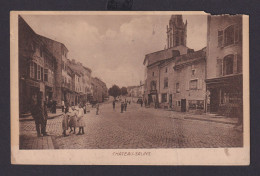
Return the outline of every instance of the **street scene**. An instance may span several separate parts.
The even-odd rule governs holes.
[[[19,71],[19,144],[20,150],[71,149],[132,149],[165,148],[218,148],[243,147],[243,95],[242,42],[242,15],[231,16],[193,15],[171,14],[173,15],[18,15]],[[115,6],[112,2],[111,9]]]
[[[119,103],[116,104],[115,110],[113,110],[112,102],[110,103],[101,104],[99,115],[96,115],[96,109],[94,108],[88,113],[84,115],[85,125],[85,135],[77,135],[72,133],[68,133],[69,136],[64,138],[62,132],[62,115],[48,120],[47,127],[48,134],[52,136],[49,142],[47,137],[41,137],[40,141],[43,145],[44,141],[52,143],[51,146],[46,145],[41,149],[46,149],[50,148],[57,149],[111,149],[164,148],[197,148],[220,147],[233,147],[242,146],[242,133],[236,129],[236,119],[225,119],[215,118],[208,115],[200,116],[192,114],[184,114],[176,112],[167,111],[142,107],[136,103],[131,103],[123,113],[121,113],[121,108]],[[35,143],[39,143],[39,139],[37,140],[34,121],[22,121],[21,124],[21,138],[24,138],[24,143],[22,143],[21,149],[39,149]],[[79,131],[76,128],[76,133]]]

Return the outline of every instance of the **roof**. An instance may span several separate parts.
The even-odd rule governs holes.
[[[145,55],[145,58],[143,64],[144,66],[148,61],[148,66],[152,64],[161,60],[163,60],[171,58],[180,55],[185,54],[189,51],[187,50],[191,50],[191,49],[185,46],[181,45],[174,47],[163,50],[158,51],[151,53]]]
[[[68,50],[64,44],[60,42],[54,40],[38,34],[35,35],[37,35],[44,40],[48,40],[54,43],[57,43],[64,47],[67,52],[68,52]]]
[[[206,56],[206,48],[203,48],[203,49],[196,51],[192,53],[190,53],[176,57],[176,63],[174,67],[175,68],[177,69],[182,67],[183,66],[191,63],[198,62],[205,60]]]

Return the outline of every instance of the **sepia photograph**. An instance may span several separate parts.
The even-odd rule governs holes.
[[[66,12],[14,11],[10,13],[11,25],[10,31],[11,49],[11,100],[11,130],[12,164],[89,164],[170,165],[246,165],[250,164],[249,153],[249,72],[248,15],[212,15],[202,12],[118,12]],[[108,7],[113,8],[112,0]]]

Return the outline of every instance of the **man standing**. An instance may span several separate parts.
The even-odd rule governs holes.
[[[43,132],[44,131],[43,126],[44,126],[43,119],[43,114],[44,116],[43,110],[41,106],[41,101],[39,97],[35,94],[32,96],[32,100],[31,113],[32,117],[34,118],[36,127],[37,135],[39,137],[41,136],[41,132]],[[41,126],[41,130],[40,132],[40,128]]]
[[[115,99],[113,102],[113,110],[115,110]]]
[[[127,108],[127,102],[125,101],[124,108],[125,112]]]
[[[124,102],[122,100],[121,105],[121,113],[123,113],[124,107]]]
[[[141,103],[141,108],[143,105],[143,100],[141,98],[140,105]]]
[[[43,108],[43,119],[42,132],[43,136],[48,136],[47,131],[46,133],[46,128],[48,116],[47,109],[47,105],[46,101],[44,101]]]

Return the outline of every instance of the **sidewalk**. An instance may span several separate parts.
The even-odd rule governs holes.
[[[63,114],[61,109],[57,109],[56,111],[57,112],[53,114],[53,113],[48,112],[48,119],[52,119],[60,116]],[[30,116],[19,118],[20,123],[22,121],[33,121],[34,120],[32,116],[30,114]]]
[[[54,146],[51,136],[37,137],[33,136],[24,135],[20,136],[20,141],[21,141],[20,145],[20,149],[27,149],[31,150],[32,149],[55,149]]]
[[[213,114],[206,113],[200,114],[196,114],[188,112],[181,112],[165,109],[159,109],[149,108],[149,107],[145,109],[153,109],[162,112],[163,110],[166,114],[168,116],[172,118],[177,119],[186,120],[184,119],[191,120],[195,120],[206,121],[218,123],[228,124],[237,125],[238,121],[238,118],[233,118],[222,116],[217,115]]]

